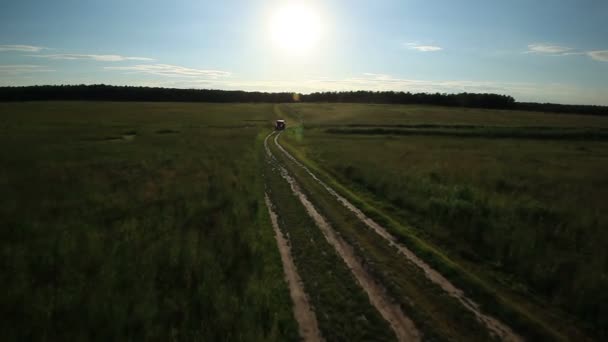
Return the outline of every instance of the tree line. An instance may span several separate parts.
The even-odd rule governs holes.
[[[419,93],[388,91],[359,91],[317,92],[309,94],[297,94],[289,92],[268,92],[201,89],[186,89],[128,86],[94,85],[42,85],[44,86],[0,87],[0,101],[86,100],[103,101],[147,101],[170,102],[216,102],[220,103],[241,102],[257,102],[280,103],[298,102],[367,103],[390,104],[422,104],[461,107],[520,110],[599,115],[608,115],[608,106],[578,105],[567,105],[547,103],[516,102],[512,96],[487,93],[461,93],[457,94],[435,93]]]
[[[510,109],[515,107],[515,99],[509,95],[469,93],[452,94],[438,93],[418,93],[387,91],[378,92],[368,91],[351,91],[347,92],[318,92],[301,96],[301,100],[305,102],[337,102],[360,103],[408,104],[423,104],[462,107],[474,107],[487,108]]]

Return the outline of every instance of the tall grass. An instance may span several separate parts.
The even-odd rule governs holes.
[[[448,252],[510,287],[524,299],[531,295],[556,312],[564,311],[573,315],[590,334],[602,339],[608,336],[608,313],[605,309],[608,299],[604,290],[608,285],[608,254],[604,246],[608,242],[605,198],[608,194],[608,181],[604,172],[608,167],[608,144],[570,139],[559,140],[462,138],[457,136],[405,136],[328,134],[320,129],[307,128],[307,118],[319,123],[324,114],[337,127],[361,123],[382,125],[386,117],[394,124],[410,124],[410,116],[418,117],[420,125],[425,124],[422,114],[400,111],[382,106],[370,106],[355,113],[347,104],[343,113],[338,106],[329,110],[319,105],[316,112],[311,105],[293,107],[304,118],[304,134],[288,141],[337,179],[385,204],[385,210],[416,227],[420,235],[429,238]],[[497,116],[510,113],[489,113],[486,119],[478,113],[463,113],[428,114],[427,123],[447,125],[464,122],[477,126],[496,124]],[[558,116],[555,120],[546,117],[534,125],[546,127],[569,125],[573,127],[589,127],[590,122],[568,123]],[[337,119],[329,115],[332,111],[340,112]],[[524,118],[516,117],[514,122],[524,122]]]
[[[608,263],[608,256],[604,247],[607,241],[604,195],[607,190],[602,170],[607,166],[603,156],[606,146],[593,146],[586,144],[583,152],[564,144],[560,146],[536,146],[545,152],[541,155],[526,149],[526,145],[539,143],[514,144],[510,149],[503,144],[498,146],[488,141],[467,145],[455,139],[408,138],[381,142],[376,139],[352,141],[336,139],[317,139],[309,147],[320,161],[338,177],[386,201],[423,232],[451,251],[472,262],[482,264],[504,275],[520,293],[532,292],[544,297],[548,302],[594,325],[601,337],[608,318],[604,308],[608,301],[604,289],[608,286],[605,267]],[[449,151],[438,151],[432,147],[441,144],[450,145]],[[568,169],[561,168],[563,163],[573,165]],[[470,158],[481,150],[482,155]]]
[[[426,136],[443,136],[465,138],[511,139],[559,140],[580,141],[604,141],[608,140],[608,130],[594,129],[566,129],[562,128],[558,129],[554,129],[545,127],[536,127],[532,128],[518,127],[513,128],[507,127],[471,127],[463,128],[456,126],[446,128],[440,127],[399,127],[395,128],[391,127],[363,128],[333,128],[327,129],[327,133],[344,134],[387,135]]]
[[[4,340],[296,340],[297,332],[278,254],[262,198],[263,182],[257,171],[259,164],[256,142],[257,133],[266,123],[260,120],[259,127],[243,124],[246,119],[264,119],[272,110],[270,106],[235,105],[72,103],[23,103],[0,106],[0,236],[1,328]],[[132,139],[105,139],[132,134]],[[209,125],[222,125],[226,129],[208,128]],[[158,134],[162,130],[170,130],[173,134]]]

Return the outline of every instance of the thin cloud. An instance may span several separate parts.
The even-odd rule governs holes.
[[[526,53],[545,54],[559,55],[570,54],[573,52],[573,49],[568,47],[557,45],[542,43],[536,43],[534,44],[529,44]]]
[[[402,91],[436,93],[434,92],[457,93],[464,92],[509,94],[521,101],[548,101],[560,103],[584,103],[602,105],[607,105],[608,91],[557,83],[509,82],[493,81],[457,80],[424,80],[400,78],[382,74],[365,73],[361,76],[343,79],[334,79],[312,80],[305,85],[312,91],[327,90],[325,91],[356,90],[391,91]]]
[[[0,45],[0,51],[7,51],[28,52],[39,52],[44,49],[46,49],[44,47],[27,45]]]
[[[141,61],[153,61],[154,59],[142,57],[128,57],[117,55],[104,55],[82,54],[50,54],[46,55],[27,55],[31,57],[46,58],[56,60],[90,60],[106,62],[113,62],[134,60]]]
[[[590,57],[594,60],[604,62],[608,62],[608,50],[600,50],[596,51],[588,51],[587,54]]]
[[[455,93],[466,92],[507,94],[513,96],[519,101],[570,103],[580,103],[602,105],[608,105],[608,90],[556,83],[514,82],[462,80],[427,80],[400,78],[385,74],[367,73],[347,78],[320,77],[309,79],[297,80],[283,80],[279,79],[265,80],[240,80],[226,77],[215,79],[192,77],[143,78],[133,77],[127,84],[134,84],[158,87],[167,87],[191,89],[215,89],[261,91],[282,91],[309,93],[320,91],[354,91],[359,90],[382,91],[402,91],[436,93],[434,92]],[[79,79],[67,83],[99,83],[98,79],[83,82]],[[0,78],[1,83],[7,78]],[[22,82],[24,86],[30,83]]]
[[[294,91],[306,93],[320,91],[354,91],[358,90],[428,92],[432,93],[439,92],[454,93],[463,92],[522,93],[539,89],[539,85],[530,83],[454,80],[422,80],[399,78],[386,74],[365,73],[359,76],[335,79],[323,77],[298,81],[268,80],[252,81],[226,80],[218,80],[214,81],[194,79],[190,80],[170,81],[171,86],[190,87],[194,86],[213,87],[224,89],[237,89],[271,91]]]
[[[154,59],[145,57],[135,57],[116,55],[83,54],[36,54],[32,55],[24,55],[28,57],[44,58],[58,60],[90,60],[106,62],[133,61],[154,61]],[[12,51],[23,52],[38,53],[43,50],[49,50],[49,48],[37,46],[25,45],[0,45],[0,51]]]
[[[332,79],[319,80],[316,85],[328,90],[354,90],[358,89],[375,90],[381,91],[385,90],[389,91],[394,90],[400,91],[423,92],[446,92],[450,93],[457,92],[504,92],[506,88],[521,87],[526,87],[528,84],[520,83],[511,83],[509,84],[496,82],[478,81],[454,80],[419,80],[398,78],[383,74],[366,73],[361,76],[342,79],[330,80]]]
[[[534,54],[553,56],[559,56],[582,55],[586,55],[594,60],[604,62],[608,62],[608,50],[601,50],[585,51],[577,50],[572,48],[558,45],[538,43],[536,44],[528,44],[528,50],[523,53]]]
[[[120,67],[104,67],[105,70],[113,70],[128,71],[134,73],[139,73],[150,74],[159,76],[174,77],[201,77],[211,79],[217,79],[227,77],[231,75],[230,72],[215,70],[197,69],[165,64],[140,64],[140,65]]]
[[[392,77],[389,75],[385,74],[367,73],[363,73],[364,76],[376,79],[377,80],[390,80]],[[328,78],[323,78],[326,79],[330,79]]]
[[[28,55],[29,57],[46,58],[56,60],[90,60],[106,62],[132,61],[154,61],[154,59],[145,57],[130,57],[118,55],[107,55],[85,54],[47,54],[45,55]]]
[[[46,72],[51,72],[55,71],[44,66],[36,65],[32,65],[18,64],[16,65],[0,65],[0,74],[12,74],[10,75],[19,74],[29,73]]]
[[[415,43],[407,43],[406,46],[410,49],[415,50],[421,52],[435,52],[443,50],[443,48],[439,46],[433,45],[423,45]]]

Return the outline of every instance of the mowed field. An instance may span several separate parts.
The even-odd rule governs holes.
[[[7,340],[273,340],[324,339],[328,341],[415,340],[435,341],[540,340],[604,340],[608,335],[608,258],[607,245],[608,145],[608,118],[585,116],[420,106],[329,104],[230,104],[63,102],[0,103],[0,246],[2,329]],[[294,298],[294,282],[284,277],[285,257],[291,260],[303,298]],[[273,119],[286,118],[289,128],[281,134],[271,132]],[[276,236],[288,241],[279,254]]]

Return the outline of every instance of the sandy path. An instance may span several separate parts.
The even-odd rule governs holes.
[[[364,267],[357,257],[352,247],[336,234],[331,226],[323,216],[318,211],[303,192],[294,178],[289,175],[288,171],[277,162],[276,165],[280,174],[289,184],[293,193],[300,201],[309,215],[320,229],[326,239],[334,248],[338,254],[344,261],[355,277],[359,284],[367,294],[372,304],[389,324],[395,333],[399,341],[420,341],[420,334],[411,320],[404,314],[399,305],[394,302],[387,294],[385,290],[381,285],[377,283],[368,271]],[[265,148],[268,155],[275,160],[267,144],[267,140],[274,133],[272,133],[265,138]]]
[[[277,147],[291,160],[297,165],[302,168],[316,181],[321,185],[345,207],[356,215],[356,217],[388,242],[409,260],[423,270],[425,276],[451,296],[457,299],[463,306],[474,314],[478,320],[484,324],[492,334],[505,341],[523,341],[523,338],[517,334],[508,326],[496,319],[481,312],[479,305],[465,295],[463,291],[455,286],[446,278],[417,256],[405,246],[401,244],[383,227],[368,217],[359,209],[320,179],[304,165],[301,163],[280,145],[278,141],[279,133],[274,140]]]
[[[293,303],[294,315],[299,326],[299,331],[301,338],[305,341],[315,342],[323,340],[320,332],[315,314],[311,307],[310,303],[304,289],[302,281],[297,272],[297,269],[294,263],[288,241],[279,229],[277,214],[273,211],[273,206],[269,197],[265,193],[265,202],[270,216],[281,258],[286,280],[288,285]]]

